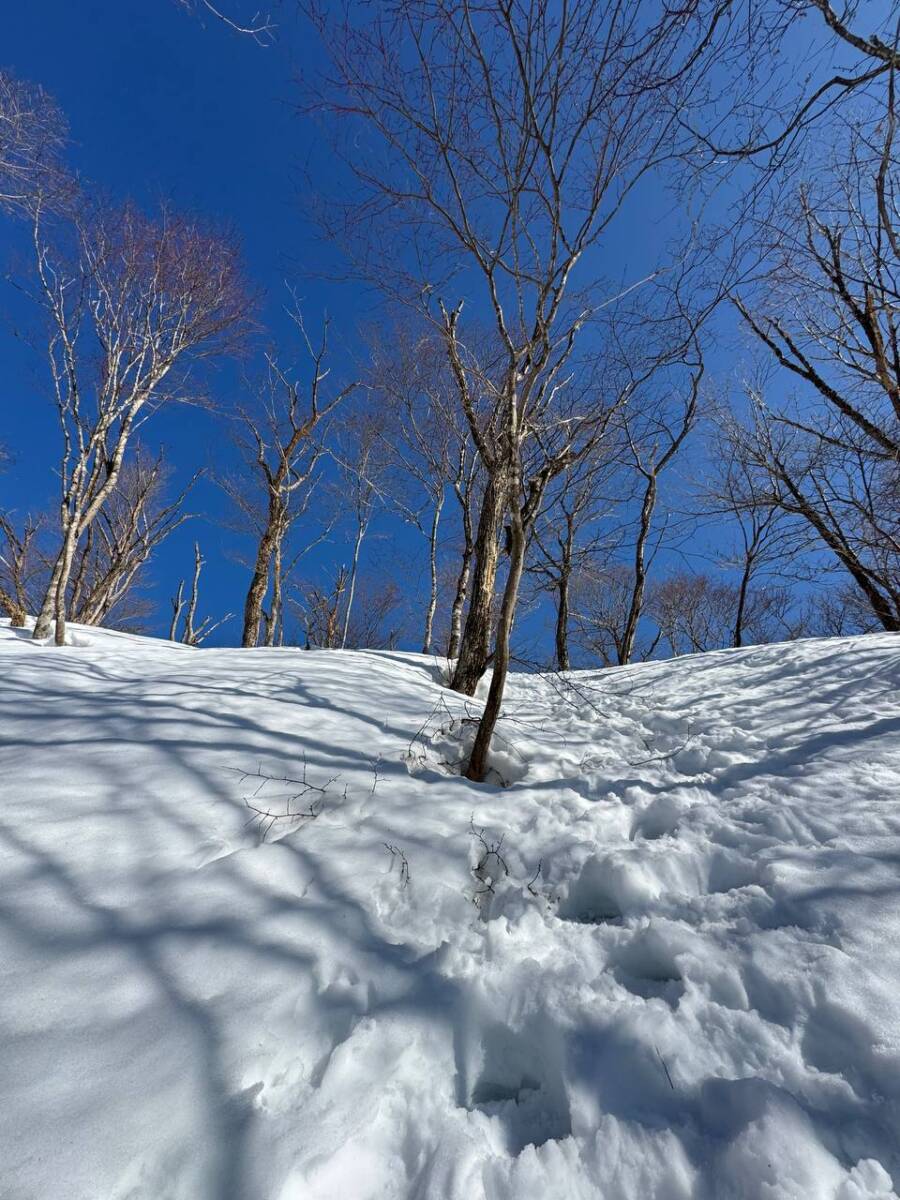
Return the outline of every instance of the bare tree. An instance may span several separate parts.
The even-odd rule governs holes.
[[[805,631],[803,618],[797,613],[794,598],[788,588],[772,584],[755,587],[713,578],[704,573],[672,572],[652,589],[647,604],[648,613],[673,656],[689,653],[698,653],[733,645],[737,610],[741,611],[741,625],[744,643],[759,644],[796,637]]]
[[[378,411],[359,409],[346,419],[332,454],[340,470],[341,479],[339,485],[343,506],[352,529],[352,547],[343,606],[340,647],[344,648],[348,643],[363,543],[370,529],[375,514],[384,501],[386,490],[385,477],[387,466],[384,443],[384,415]]]
[[[208,617],[198,621],[197,616],[200,577],[205,561],[202,557],[198,541],[194,543],[194,568],[189,596],[185,598],[184,592],[185,580],[180,580],[176,596],[171,599],[172,617],[168,638],[173,641],[178,640],[190,646],[198,646],[219,627],[230,619],[235,614],[229,613],[218,620]],[[182,633],[178,636],[178,629],[183,617]]]
[[[760,642],[758,622],[754,617],[753,595],[760,596],[760,583],[783,582],[791,558],[795,569],[803,549],[793,534],[792,525],[782,510],[770,504],[756,472],[741,458],[727,432],[732,417],[728,412],[720,414],[720,425],[711,447],[712,473],[699,502],[714,520],[728,519],[738,529],[734,551],[719,556],[723,566],[736,572],[738,576],[729,645],[736,647],[744,645],[749,628],[752,639]]]
[[[402,595],[396,580],[392,578],[364,577],[359,580],[353,618],[348,628],[346,648],[357,649],[394,649],[403,627],[402,606]]]
[[[222,352],[245,323],[246,303],[233,244],[167,212],[158,220],[148,219],[132,207],[79,214],[74,221],[72,254],[53,250],[44,237],[40,214],[35,221],[34,239],[39,287],[37,296],[49,321],[48,357],[62,436],[60,521],[62,536],[33,636],[46,638],[55,617],[57,644],[64,641],[68,589],[78,543],[102,511],[119,480],[130,442],[138,426],[163,403],[187,399],[192,393],[183,368],[189,361]]]
[[[639,622],[643,609],[649,568],[654,546],[654,520],[659,494],[659,479],[681,448],[697,419],[700,382],[703,375],[703,362],[698,352],[693,363],[686,364],[691,373],[681,411],[674,419],[657,414],[644,423],[640,436],[636,435],[633,423],[625,417],[626,436],[635,471],[640,479],[642,492],[634,542],[631,595],[618,649],[620,664],[632,661]]]
[[[0,206],[10,210],[31,209],[38,203],[49,204],[72,186],[61,167],[60,156],[66,141],[67,127],[61,111],[49,95],[39,86],[19,80],[5,70],[0,70]]]
[[[0,607],[9,618],[12,626],[23,627],[29,612],[33,611],[36,584],[45,571],[46,565],[36,545],[43,527],[41,518],[26,517],[18,530],[11,514],[0,512]]]
[[[571,297],[571,274],[597,243],[638,182],[679,151],[678,95],[689,89],[709,39],[710,9],[666,10],[644,3],[608,6],[577,0],[563,9],[494,4],[474,9],[464,0],[448,0],[435,9],[407,0],[359,24],[319,21],[335,68],[332,108],[379,135],[373,153],[351,163],[370,197],[369,213],[383,229],[385,214],[403,222],[404,236],[415,250],[402,261],[428,264],[419,294],[429,295],[443,263],[465,264],[492,316],[496,348],[490,364],[472,352],[461,327],[462,301],[438,305],[439,320],[461,405],[485,472],[472,593],[452,685],[471,694],[488,660],[500,527],[509,517],[508,569],[496,631],[491,688],[466,774],[483,779],[491,735],[498,717],[509,664],[509,645],[530,530],[550,480],[588,451],[604,400],[584,411],[569,403],[567,371],[581,330],[592,315],[592,303]],[[486,422],[476,410],[473,383],[491,394],[492,410]]]
[[[439,546],[448,489],[458,502],[462,544],[450,619],[450,657],[455,656],[459,641],[473,548],[473,493],[476,474],[476,460],[468,426],[458,407],[444,349],[439,340],[427,333],[416,337],[400,327],[392,332],[389,346],[384,345],[384,336],[372,349],[372,388],[376,397],[386,405],[389,415],[384,434],[389,461],[396,469],[398,487],[389,487],[389,503],[427,539],[429,582],[423,625],[422,652],[432,652],[439,591]]]
[[[541,580],[541,586],[553,594],[556,608],[554,643],[557,670],[570,670],[569,634],[573,585],[588,570],[602,570],[621,541],[621,530],[610,526],[609,518],[614,505],[610,492],[615,492],[615,502],[621,502],[623,495],[621,483],[615,478],[617,463],[602,443],[593,453],[575,464],[560,477],[559,485],[534,528],[534,544],[537,552],[529,569]]]
[[[300,613],[306,636],[306,648],[318,647],[332,649],[339,647],[342,634],[342,616],[349,573],[345,566],[340,566],[337,570],[333,585],[326,590],[316,586],[310,587],[296,606]]]
[[[262,486],[262,504],[248,494],[244,478],[222,481],[227,492],[256,528],[258,537],[251,578],[244,606],[242,647],[258,645],[265,598],[271,592],[265,635],[266,644],[274,644],[281,616],[285,557],[285,541],[293,525],[307,510],[318,464],[324,450],[315,436],[318,427],[352,390],[355,384],[349,384],[325,400],[322,392],[330,370],[325,365],[328,346],[328,321],[324,321],[319,342],[313,346],[298,308],[292,315],[311,363],[309,384],[303,385],[293,373],[284,370],[271,355],[262,418],[244,409],[239,416],[246,436],[245,460]]]
[[[861,592],[882,629],[900,631],[900,247],[897,179],[893,151],[897,108],[893,87],[878,143],[856,131],[824,194],[816,200],[811,189],[801,190],[796,223],[772,230],[771,267],[760,298],[734,300],[743,320],[783,374],[802,389],[795,403],[769,404],[760,388],[751,386],[751,421],[730,427],[737,456],[758,482],[758,490],[767,505],[803,522]]]
[[[625,661],[625,635],[632,609],[634,590],[634,571],[625,563],[610,563],[603,565],[585,564],[572,581],[572,594],[575,602],[574,623],[578,643],[591,654],[596,655],[604,667],[619,665]],[[655,653],[661,637],[660,630],[644,621],[639,624],[630,647],[630,661],[646,661]]]
[[[161,454],[149,461],[138,449],[132,461],[126,462],[106,503],[79,543],[73,562],[68,600],[68,611],[72,620],[91,625],[133,623],[134,612],[127,612],[123,606],[133,598],[133,590],[143,568],[163,541],[192,515],[184,510],[185,499],[201,474],[197,472],[185,488],[168,502],[163,498],[168,476]]]

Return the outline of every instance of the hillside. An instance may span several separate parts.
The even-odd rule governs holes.
[[[470,784],[451,773],[476,705],[442,688],[438,662],[402,653],[204,650],[74,627],[72,647],[37,645],[0,626],[0,1196],[8,1200],[885,1200],[900,1193],[900,643],[891,635],[752,648],[610,671],[513,679],[491,786]]]

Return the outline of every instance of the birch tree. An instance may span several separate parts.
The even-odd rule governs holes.
[[[293,318],[310,363],[308,379],[303,382],[298,372],[286,370],[271,355],[262,415],[244,409],[238,417],[244,433],[244,458],[261,489],[261,502],[247,492],[245,478],[224,481],[225,489],[256,529],[257,541],[250,581],[244,605],[242,647],[258,645],[266,595],[270,597],[265,633],[266,644],[274,645],[282,615],[286,540],[292,527],[308,509],[317,467],[325,450],[316,435],[320,425],[354,389],[354,382],[326,395],[330,368],[326,364],[328,349],[328,321],[323,322],[321,335],[316,345],[310,340],[300,312],[295,308]]]
[[[40,212],[34,225],[38,301],[48,322],[47,354],[63,445],[59,469],[61,543],[54,560],[34,631],[35,638],[47,638],[55,619],[56,644],[64,643],[69,583],[78,545],[116,489],[134,433],[160,405],[188,399],[197,394],[185,367],[229,348],[245,324],[246,302],[234,246],[226,239],[166,212],[152,220],[130,206],[80,213],[73,219],[69,254],[46,238]]]
[[[344,599],[340,643],[341,648],[347,647],[359,575],[362,548],[376,513],[383,502],[385,491],[386,458],[384,448],[382,415],[375,412],[357,411],[345,424],[334,456],[341,473],[341,488],[344,506],[352,529],[350,562],[346,569],[346,593]]]
[[[171,601],[172,615],[168,638],[173,641],[178,640],[184,644],[196,647],[200,645],[218,628],[233,617],[232,612],[217,620],[209,616],[198,620],[199,590],[201,573],[205,562],[201,553],[199,542],[194,543],[194,567],[189,595],[185,595],[185,579],[180,580],[176,595]]]
[[[0,207],[12,211],[33,211],[35,204],[42,203],[46,207],[72,188],[72,182],[60,164],[67,136],[67,126],[61,111],[55,102],[40,86],[18,79],[7,70],[0,70]]]
[[[171,499],[164,497],[169,476],[161,453],[150,460],[138,447],[132,459],[124,464],[115,488],[78,544],[71,575],[68,608],[72,620],[89,625],[115,624],[132,626],[147,604],[135,601],[134,590],[145,567],[161,544],[192,515],[183,508],[188,495],[202,472],[197,472],[184,488]]]
[[[24,627],[28,614],[32,611],[37,582],[45,571],[45,563],[37,545],[43,529],[42,518],[25,517],[19,524],[10,513],[0,513],[0,609],[9,619],[12,627]]]
[[[703,363],[699,356],[693,364],[680,412],[672,417],[665,415],[654,415],[638,437],[631,422],[626,417],[626,436],[634,470],[638,478],[640,496],[632,556],[631,595],[618,649],[619,664],[632,662],[639,623],[644,607],[649,567],[654,549],[654,519],[659,498],[660,478],[673,461],[696,423],[698,413],[699,389],[703,374]]]

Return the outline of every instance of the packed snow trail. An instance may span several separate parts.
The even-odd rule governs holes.
[[[74,627],[72,645],[56,650],[3,626],[0,633],[0,1198],[8,1200],[889,1200],[900,1183],[900,641],[890,635],[753,648],[611,671],[512,679],[494,761],[496,784],[476,786],[453,774],[480,705],[442,689],[440,664],[419,655],[201,649]]]

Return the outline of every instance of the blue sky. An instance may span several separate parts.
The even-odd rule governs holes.
[[[212,20],[200,21],[169,0],[148,4],[131,0],[33,0],[4,12],[4,40],[0,61],[22,78],[39,82],[55,96],[71,124],[71,160],[85,178],[119,199],[129,195],[150,208],[165,197],[175,209],[202,213],[233,227],[242,243],[249,278],[261,291],[259,316],[287,359],[296,341],[284,311],[288,285],[296,289],[312,328],[329,310],[335,356],[352,352],[353,333],[372,302],[356,288],[332,285],[318,277],[328,258],[304,216],[301,196],[305,174],[328,168],[317,132],[295,112],[294,76],[312,65],[312,45],[286,5],[279,13],[279,40],[265,50]],[[52,469],[59,443],[44,364],[2,321],[0,336],[4,365],[2,439],[15,453],[13,468],[0,479],[2,502],[19,510],[45,507],[56,499]],[[149,569],[163,604],[190,565],[192,540],[198,535],[206,556],[203,604],[217,614],[241,604],[247,571],[231,561],[235,538],[216,523],[227,507],[214,485],[201,483],[191,504],[211,519],[182,526]],[[230,455],[225,425],[209,414],[183,409],[155,416],[145,435],[149,446],[162,442],[179,479],[187,479],[198,464],[221,467]],[[216,402],[226,408],[241,399],[243,369],[225,366],[212,379]],[[2,313],[27,329],[30,314],[7,286],[2,293]],[[25,233],[6,220],[0,230],[14,254]],[[236,621],[218,635],[224,642],[238,635]],[[373,544],[383,553],[384,538]]]
[[[296,289],[311,325],[327,310],[332,315],[336,370],[359,349],[358,327],[370,317],[375,298],[353,284],[328,282],[322,277],[334,260],[304,216],[303,195],[313,179],[328,189],[340,185],[339,170],[315,126],[297,113],[295,77],[316,70],[318,50],[292,4],[278,6],[278,40],[265,49],[211,19],[200,21],[171,0],[31,0],[7,8],[0,64],[48,88],[71,122],[72,160],[84,177],[118,198],[129,196],[150,207],[164,197],[177,209],[203,213],[234,227],[242,242],[249,276],[261,292],[259,316],[286,358],[295,339],[283,310],[287,283]],[[1,438],[15,453],[14,467],[0,478],[0,503],[20,510],[46,508],[56,499],[53,469],[59,442],[44,363],[3,322],[0,331],[4,388]],[[248,573],[235,560],[236,538],[220,523],[228,505],[211,482],[198,487],[191,507],[206,518],[183,526],[164,547],[149,572],[161,605],[159,629],[167,623],[165,604],[180,576],[190,571],[193,538],[199,537],[207,559],[202,607],[216,614],[241,607]],[[186,480],[197,466],[226,467],[230,456],[225,423],[208,413],[182,408],[155,416],[145,438],[150,447],[163,443],[178,480]],[[605,274],[627,280],[639,273],[650,226],[661,219],[669,204],[646,194],[627,208],[604,249]],[[370,562],[378,558],[382,573],[402,570],[407,581],[415,534],[394,522],[383,522],[365,551]],[[241,370],[227,365],[213,379],[216,402],[226,410],[242,398]],[[3,314],[21,327],[28,313],[8,286],[2,293]],[[0,228],[13,257],[24,232],[7,219]],[[306,573],[312,577],[337,550],[326,545],[310,560]],[[690,548],[702,568],[710,539],[705,533]],[[680,468],[691,475],[702,457],[699,442]],[[226,643],[239,635],[235,620],[215,638]]]

